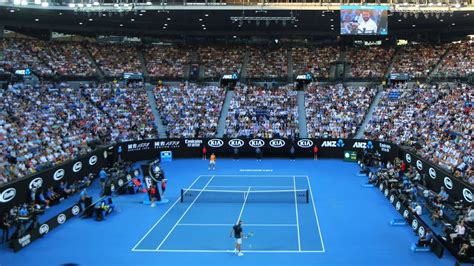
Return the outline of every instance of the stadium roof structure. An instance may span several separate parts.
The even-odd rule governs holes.
[[[0,0],[0,27],[11,30],[26,30],[80,34],[92,36],[104,35],[149,36],[181,36],[185,35],[204,36],[338,36],[340,29],[340,14],[341,2],[320,2],[290,3],[282,2],[276,3],[256,1],[185,2],[181,1],[174,2],[168,1],[154,2],[133,0],[129,1],[119,0],[112,1],[78,0],[67,1],[57,0]],[[411,4],[406,1],[395,2],[383,0],[379,3],[388,5],[390,9],[388,20],[389,34],[399,37],[408,37],[419,32],[431,32],[439,34],[448,34],[465,35],[474,33],[474,7],[472,2],[449,1],[443,2],[424,2],[425,4],[415,1]]]

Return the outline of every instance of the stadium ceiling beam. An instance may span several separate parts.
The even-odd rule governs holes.
[[[337,11],[341,9],[342,3],[272,3],[249,5],[237,5],[213,3],[188,3],[185,5],[149,5],[121,6],[117,7],[112,4],[102,4],[98,6],[71,7],[64,5],[62,6],[50,5],[46,7],[39,5],[17,5],[0,1],[0,8],[18,8],[42,10],[72,11],[83,12],[132,12],[136,10],[140,10],[164,12],[185,10],[194,11],[240,11],[244,10],[257,11],[261,10],[270,11],[293,10]],[[406,4],[385,4],[390,6],[390,10],[394,12],[439,12],[474,11],[474,5],[456,7],[453,5],[444,5],[440,6],[434,5]],[[377,4],[365,4],[369,6]]]

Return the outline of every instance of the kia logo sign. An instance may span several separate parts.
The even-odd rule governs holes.
[[[223,146],[224,143],[223,140],[219,139],[212,139],[208,141],[208,145],[211,147],[213,147],[217,148]]]
[[[9,188],[0,193],[0,202],[5,203],[11,201],[16,195],[16,189],[14,188]]]
[[[418,223],[417,219],[414,219],[412,222],[412,226],[413,230],[417,230],[418,228]]]
[[[448,177],[445,177],[444,179],[444,183],[446,188],[451,190],[453,188],[453,184],[452,180]]]
[[[404,210],[403,215],[404,218],[407,219],[409,215],[409,211],[408,210]]]
[[[43,179],[40,177],[38,177],[34,179],[29,183],[29,189],[31,190],[36,189],[41,187],[43,183]]]
[[[66,221],[66,217],[65,214],[60,214],[57,218],[57,222],[60,224],[62,224]]]
[[[44,235],[42,234],[47,234],[49,231],[49,226],[46,224],[44,224],[40,226],[39,230],[39,234]]]
[[[432,179],[436,179],[437,176],[436,173],[435,169],[434,169],[430,167],[429,170],[429,175]]]
[[[389,201],[390,199],[390,203],[393,203],[395,198],[394,195],[391,195]]]
[[[297,145],[302,148],[308,148],[313,146],[313,141],[308,139],[302,139],[297,142]]]
[[[261,139],[253,139],[249,141],[249,145],[252,147],[257,148],[261,147],[265,145],[265,141]]]
[[[238,148],[244,146],[244,141],[240,139],[232,139],[228,141],[228,145],[234,148]]]
[[[82,168],[82,163],[80,162],[76,162],[73,166],[73,172],[79,172]]]
[[[63,169],[59,169],[57,170],[56,170],[53,176],[53,179],[57,181],[61,179],[65,176],[65,170]]]
[[[399,201],[397,201],[396,206],[396,210],[399,211],[401,207],[401,202]]]
[[[72,209],[72,211],[71,209],[73,215],[75,216],[79,214],[80,212],[80,207],[77,205],[75,205]]]
[[[285,141],[280,139],[275,139],[271,140],[269,144],[271,144],[269,145],[275,148],[280,148],[284,146],[285,146]]]
[[[423,165],[421,161],[419,160],[416,161],[416,166],[418,170],[422,170],[423,169]]]
[[[463,190],[463,194],[464,198],[467,202],[472,203],[473,201],[472,197],[472,193],[468,188],[464,188]]]
[[[96,155],[95,155],[89,158],[89,165],[92,166],[96,164],[98,159]]]
[[[419,237],[424,237],[425,235],[425,230],[423,226],[420,226],[418,230],[418,233]]]
[[[407,162],[410,163],[411,163],[411,155],[407,153],[405,157]]]

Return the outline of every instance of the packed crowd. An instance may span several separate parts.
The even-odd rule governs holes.
[[[350,63],[351,71],[351,77],[364,78],[383,77],[387,71],[393,56],[396,50],[392,48],[388,48],[377,46],[366,46],[364,47],[352,47],[347,49],[346,57],[346,61]]]
[[[96,44],[90,43],[88,46],[94,59],[106,76],[117,77],[121,77],[124,72],[142,72],[142,68],[141,63],[138,58],[138,54],[137,49],[135,46],[124,44]]]
[[[469,75],[474,73],[474,42],[462,42],[460,43],[454,43],[448,45],[448,52],[445,56],[440,63],[440,66],[436,74],[441,77],[466,77]]]
[[[244,56],[243,50],[246,50],[242,47],[215,47],[207,46],[205,47],[200,47],[198,51],[201,64],[204,68],[204,78],[210,78],[221,77],[225,74],[231,74],[235,73],[240,74]]]
[[[81,43],[67,42],[48,42],[32,39],[3,39],[3,51],[4,57],[3,62],[4,68],[12,71],[18,69],[24,69],[29,68],[36,73],[42,76],[51,76],[55,75],[66,76],[79,76],[84,77],[97,75],[97,70],[92,60]]]
[[[328,47],[293,47],[292,49],[293,71],[293,75],[304,74],[309,72],[312,73],[314,77],[329,78],[331,64],[339,59],[340,51],[338,47],[326,46]]]
[[[155,46],[149,46],[144,48],[144,58],[146,63],[146,67],[149,75],[153,77],[164,77],[176,79],[177,78],[183,78],[184,76],[185,66],[189,64],[191,56],[191,51],[186,49],[178,48],[170,46]]]
[[[154,90],[158,108],[163,120],[164,125],[167,126],[168,137],[177,138],[214,137],[217,130],[218,121],[225,96],[225,91],[221,88],[214,86],[198,86],[194,84],[182,84],[179,86],[170,86],[158,87]]]
[[[52,75],[53,73],[52,69],[47,64],[44,59],[48,57],[46,50],[47,50],[47,44],[43,41],[32,39],[23,39],[17,38],[13,39],[9,38],[4,38],[2,41],[4,60],[2,63],[5,70],[12,72],[18,69],[24,69],[28,68],[40,75]]]
[[[307,88],[305,95],[305,102],[308,137],[316,138],[325,137],[349,138],[354,137],[365,116],[376,93],[376,90],[365,87],[344,87],[341,85],[320,87],[316,85],[312,85]]]
[[[293,46],[295,47],[233,45],[224,47],[220,46],[181,47],[174,45],[135,45],[123,43],[118,44],[104,43],[85,43],[69,41],[52,41],[48,42],[30,38],[2,38],[0,42],[3,54],[0,65],[3,70],[12,72],[17,69],[30,68],[35,73],[41,76],[77,76],[81,77],[96,76],[102,70],[106,76],[119,77],[125,72],[144,72],[145,68],[151,77],[179,79],[186,78],[191,62],[202,67],[204,78],[216,78],[224,74],[239,73],[243,71],[244,55],[248,52],[247,78],[286,78],[288,73],[289,52],[292,58],[293,75],[311,72],[315,77],[328,78],[332,63],[340,59],[340,48],[336,46]],[[390,70],[394,73],[409,73],[416,77],[427,77],[439,62],[439,67],[435,73],[437,77],[465,77],[474,72],[473,58],[474,54],[474,46],[472,42],[461,42],[439,45],[412,43],[400,48],[396,55],[394,47],[366,46],[348,47],[345,59],[350,66],[351,76],[364,78],[383,77],[393,59],[393,64]],[[141,62],[139,53],[143,53],[144,63]]]
[[[275,137],[288,138],[297,137],[299,134],[297,104],[297,93],[293,87],[288,86],[271,89],[252,86],[245,86],[235,89],[233,98],[232,98],[226,120],[226,135],[229,137],[258,137],[271,138]]]
[[[465,178],[469,183],[474,184],[474,161],[472,132],[474,128],[474,111],[473,107],[474,91],[471,86],[463,84],[450,89],[447,85],[432,86],[424,85],[413,88],[395,86],[385,92],[373,115],[372,119],[366,129],[366,137],[402,144],[413,145],[419,149],[419,153],[426,158],[433,161],[456,176]],[[400,96],[392,96],[395,94]]]
[[[140,84],[131,83],[127,85],[116,83],[105,83],[103,84],[97,84],[85,85],[84,90],[85,94],[89,96],[91,100],[99,110],[107,114],[109,121],[108,125],[110,134],[110,140],[115,141],[124,141],[156,138],[157,134],[154,124],[154,117],[152,113],[144,86]]]
[[[22,84],[15,84],[4,91],[0,91],[0,145],[2,152],[0,159],[0,182],[4,182],[36,172],[67,160],[71,158],[92,151],[88,144],[97,141],[98,131],[105,125],[107,120],[105,114],[93,107],[85,97],[81,96],[80,92],[72,89],[65,84],[55,86],[51,85],[45,85],[33,88]]]
[[[249,57],[249,61],[247,67],[247,77],[257,78],[257,79],[265,77],[270,78],[282,78],[287,77],[288,71],[288,51],[286,48],[276,47],[269,47],[265,49],[254,47],[248,47]]]
[[[409,73],[415,77],[427,77],[431,72],[439,61],[446,50],[444,46],[440,45],[422,44],[410,44],[405,47],[401,48],[401,50],[395,58],[392,67],[391,72],[396,73]]]

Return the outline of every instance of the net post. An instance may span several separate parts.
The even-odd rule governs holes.
[[[181,191],[180,195],[181,195],[180,200],[181,204],[183,202],[183,198],[184,192],[182,188]]]
[[[306,192],[306,203],[309,203],[309,193],[307,188],[305,192]]]

